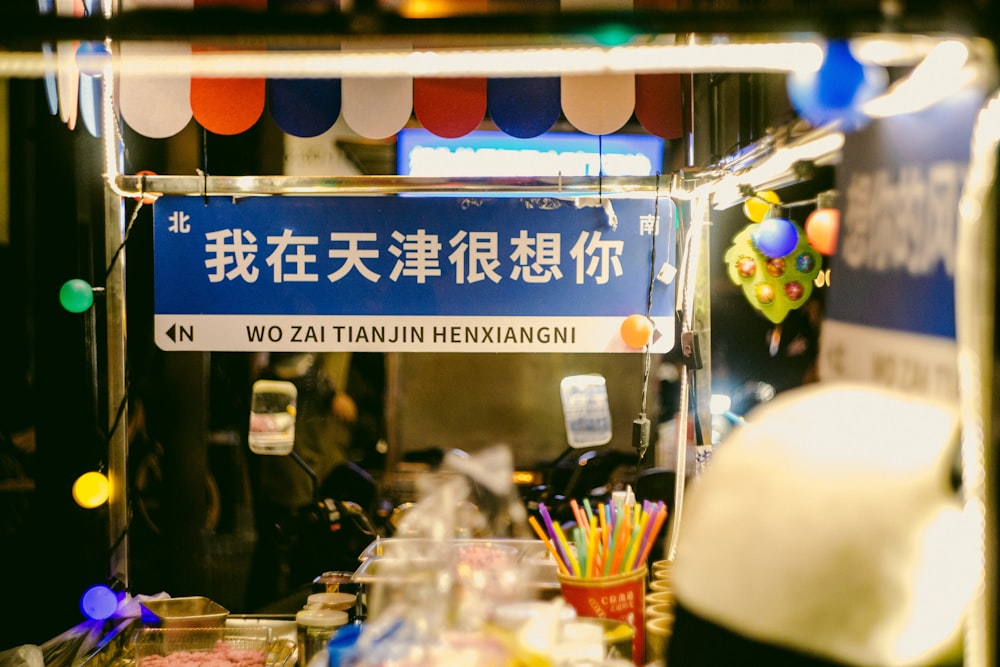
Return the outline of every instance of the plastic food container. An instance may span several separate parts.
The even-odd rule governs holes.
[[[421,538],[386,538],[376,540],[369,544],[358,558],[362,561],[375,557],[404,557],[414,553],[427,554],[441,547],[449,551],[460,551],[464,548],[470,547],[480,550],[495,547],[499,550],[506,552],[512,549],[516,552],[518,560],[551,560],[544,545],[540,540],[528,539],[500,539],[460,538],[444,540],[436,540]]]
[[[413,587],[436,579],[441,569],[465,563],[472,567],[485,564],[513,566],[526,587],[533,590],[539,598],[555,597],[560,591],[556,565],[541,541],[516,539],[484,539],[462,538],[441,541],[419,538],[390,538],[375,540],[360,556],[361,564],[354,574],[354,581],[366,585],[367,619],[372,620],[392,602],[406,598]]]
[[[264,667],[267,659],[271,638],[271,631],[268,627],[245,628],[144,628],[136,634],[135,653],[136,667]]]
[[[150,625],[164,628],[178,628],[223,627],[229,614],[228,610],[207,598],[199,596],[147,600],[142,602],[142,606],[157,617],[158,621]]]
[[[295,613],[291,614],[258,615],[242,614],[230,614],[226,620],[225,624],[227,628],[266,628],[270,630],[272,640],[282,639],[295,641],[296,635]]]

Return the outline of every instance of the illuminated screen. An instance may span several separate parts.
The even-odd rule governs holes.
[[[498,131],[475,131],[462,137],[451,139],[440,137],[422,129],[404,129],[398,133],[397,154],[398,175],[455,177],[532,176],[642,176],[660,174],[663,161],[664,139],[649,135],[606,135],[601,137],[582,133],[546,133],[530,139],[520,139]]]

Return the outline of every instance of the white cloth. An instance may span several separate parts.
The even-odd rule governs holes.
[[[951,643],[977,578],[975,535],[950,482],[958,447],[957,416],[949,407],[860,386],[816,385],[781,394],[749,415],[747,425],[735,429],[720,445],[707,472],[693,481],[686,497],[673,573],[676,599],[697,614],[752,639],[803,650],[852,665],[916,665]]]

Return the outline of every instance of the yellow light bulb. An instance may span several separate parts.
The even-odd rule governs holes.
[[[89,509],[95,508],[105,503],[109,496],[109,482],[106,476],[99,472],[87,472],[80,476],[73,484],[72,493],[74,499],[81,507]]]
[[[743,210],[745,216],[753,222],[761,222],[766,218],[773,208],[781,203],[779,196],[773,191],[767,190],[757,192],[754,196],[749,197],[744,203]]]

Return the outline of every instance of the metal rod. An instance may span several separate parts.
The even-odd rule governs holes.
[[[274,195],[336,195],[450,192],[461,194],[522,193],[528,196],[542,196],[546,197],[627,194],[655,196],[657,189],[656,177],[541,177],[439,178],[433,177],[379,176],[356,176],[328,177],[271,175],[257,176],[211,176],[191,175],[149,176],[119,175],[115,181],[122,193],[134,196],[180,195],[237,196]]]
[[[113,551],[110,555],[110,575],[127,586],[129,581],[128,554],[128,539],[118,539],[127,531],[129,506],[127,469],[128,429],[128,413],[126,383],[126,352],[124,262],[125,254],[123,250],[107,275],[105,287],[107,330],[107,391],[109,424],[114,424],[121,405],[122,411],[117,427],[110,434],[108,446],[108,467],[111,492],[109,499],[109,529]],[[111,258],[124,240],[124,201],[109,188],[105,186],[105,256]]]
[[[974,132],[970,160],[957,223],[955,289],[956,340],[958,345],[959,401],[961,436],[962,484],[966,510],[977,517],[979,557],[984,567],[979,587],[966,612],[964,664],[974,667],[996,664],[998,652],[995,620],[998,606],[998,578],[997,533],[998,527],[996,453],[994,447],[998,425],[994,421],[997,407],[994,348],[996,329],[996,207],[997,150],[1000,145],[1000,94],[995,94],[981,110]]]
[[[111,491],[109,497],[109,530],[110,536],[109,575],[129,588],[129,539],[127,533],[129,525],[128,443],[129,417],[127,387],[125,268],[126,253],[123,246],[126,232],[126,218],[123,198],[112,186],[124,160],[124,145],[117,127],[114,106],[112,78],[105,75],[102,91],[105,176],[104,194],[105,228],[105,257],[107,262],[114,262],[106,268],[105,287],[107,355],[107,393],[109,424],[117,426],[109,431],[108,454],[108,472]]]
[[[690,397],[689,390],[689,381],[690,371],[686,369],[681,373],[680,384],[678,413],[675,419],[677,450],[677,454],[675,462],[675,477],[674,496],[664,557],[669,560],[674,560],[679,540],[680,523],[683,512],[683,504],[686,486],[688,426]]]
[[[843,136],[824,128],[803,132],[793,138],[787,137],[783,127],[744,150],[739,156],[702,169],[687,172],[684,177],[671,179],[669,190],[664,193],[656,176],[601,176],[459,177],[428,177],[381,175],[346,176],[299,176],[277,175],[240,176],[182,175],[138,175],[110,174],[112,187],[123,197],[154,197],[162,195],[209,196],[325,195],[356,195],[414,193],[449,193],[487,196],[491,194],[516,194],[524,196],[549,197],[616,196],[655,197],[657,193],[677,199],[689,199],[697,188],[716,183],[723,177],[747,173],[746,185],[759,188],[799,182],[802,177],[792,169],[769,174],[766,182],[756,182],[750,170],[786,149],[794,149],[831,137]],[[826,142],[808,157],[817,164],[825,164],[838,159],[841,143]]]

